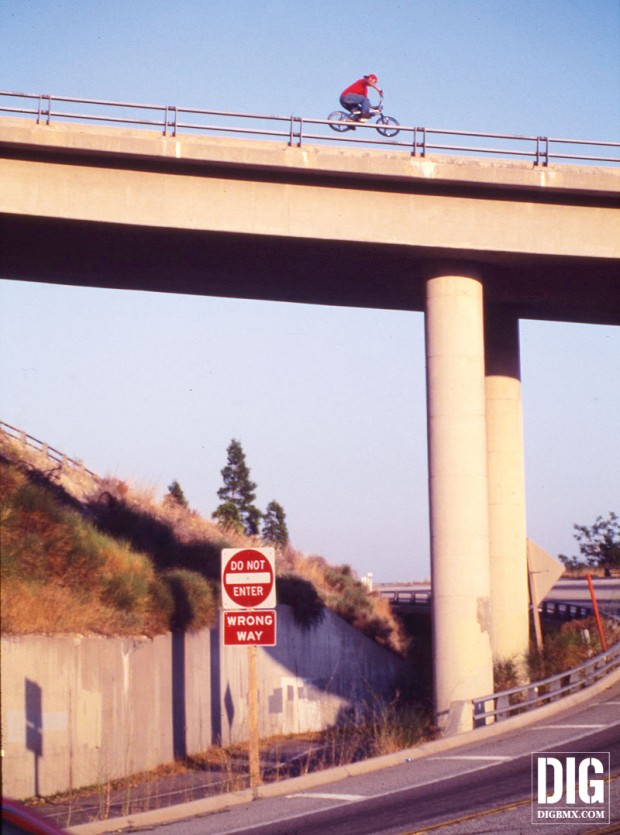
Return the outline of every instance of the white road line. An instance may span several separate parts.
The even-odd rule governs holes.
[[[600,724],[591,723],[587,724],[551,724],[536,726],[536,730],[547,729],[586,729],[590,728],[597,729],[607,728],[609,726],[606,724]]]
[[[506,761],[514,759],[514,756],[490,755],[486,756],[482,755],[447,755],[445,756],[428,758],[435,760],[455,760],[478,761],[484,761],[497,762]]]
[[[301,793],[286,795],[287,799],[294,799],[300,797],[348,801],[352,802],[369,799],[367,796],[362,795],[344,794],[311,792],[305,793]]]

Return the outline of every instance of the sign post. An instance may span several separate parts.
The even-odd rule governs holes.
[[[221,575],[224,645],[246,646],[248,663],[248,711],[249,739],[248,746],[250,787],[261,785],[259,753],[258,702],[257,646],[272,646],[276,644],[276,630],[275,553],[273,548],[230,548],[222,550]]]
[[[248,717],[249,731],[248,752],[250,787],[259,786],[262,782],[260,774],[259,741],[258,712],[258,687],[257,664],[257,648],[254,644],[247,647],[248,659]]]

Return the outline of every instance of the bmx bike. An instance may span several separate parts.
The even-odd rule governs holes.
[[[364,124],[373,121],[377,131],[383,136],[388,137],[395,137],[399,132],[400,124],[394,117],[383,115],[383,98],[381,98],[377,105],[371,106],[368,118],[364,119],[361,116],[361,105],[357,105],[350,111],[334,111],[327,118],[330,128],[337,132],[344,132],[355,129],[357,124]]]

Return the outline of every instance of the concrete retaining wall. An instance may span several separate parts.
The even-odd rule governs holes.
[[[2,684],[3,794],[20,799],[38,794],[44,795],[101,782],[151,768],[180,756],[206,750],[211,745],[247,740],[247,648],[222,646],[218,629],[185,635],[169,634],[151,639],[106,638],[73,636],[27,636],[2,638]],[[260,736],[321,729],[333,724],[364,701],[381,695],[389,697],[406,675],[403,661],[370,641],[329,611],[321,625],[305,631],[295,624],[290,608],[278,606],[278,646],[258,650]]]

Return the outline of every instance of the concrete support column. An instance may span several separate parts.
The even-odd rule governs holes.
[[[465,707],[460,726],[451,730],[472,728],[468,708],[469,699],[493,692],[493,670],[490,637],[490,597],[484,343],[482,283],[460,266],[426,282],[426,331],[430,512],[435,701],[436,721],[445,728],[450,707],[459,702]]]
[[[528,649],[529,629],[525,488],[518,319],[501,308],[487,310],[485,322],[486,358],[486,396],[491,588],[491,640],[494,658],[498,660],[514,659],[521,665]]]

